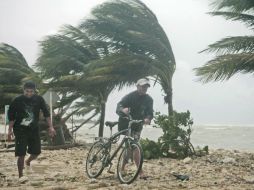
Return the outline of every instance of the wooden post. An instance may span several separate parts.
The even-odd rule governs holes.
[[[8,119],[8,115],[9,105],[5,105],[5,117],[4,115],[5,119],[4,124],[5,125],[4,134],[5,145],[6,149],[8,145],[7,142],[8,144],[7,139],[7,129],[6,131],[7,127],[8,123],[9,123]]]
[[[52,88],[50,88],[50,103],[49,101],[50,105],[50,113],[51,123],[53,127],[53,109],[52,105],[53,107],[52,102]]]

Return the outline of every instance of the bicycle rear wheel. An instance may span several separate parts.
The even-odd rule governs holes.
[[[86,163],[86,172],[89,178],[95,178],[99,176],[102,172],[104,168],[106,159],[108,155],[104,146],[104,143],[100,142],[95,142],[90,149],[87,156]]]
[[[121,153],[118,161],[117,168],[117,176],[121,183],[129,184],[133,182],[137,177],[142,168],[143,160],[143,152],[141,146],[135,141],[131,141],[130,143],[126,143],[126,144]]]

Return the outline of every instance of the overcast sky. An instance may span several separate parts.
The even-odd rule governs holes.
[[[252,33],[241,23],[227,21],[220,17],[212,17],[206,13],[212,8],[209,5],[210,0],[143,0],[147,5],[156,15],[160,23],[164,29],[171,43],[176,60],[176,71],[173,78],[173,105],[175,110],[180,111],[190,110],[195,124],[250,125],[254,125],[254,100],[253,75],[247,74],[244,75],[240,74],[235,76],[228,81],[205,84],[199,83],[192,70],[194,68],[202,65],[214,56],[211,54],[197,53],[204,49],[210,44],[223,38],[229,36],[247,35]],[[8,0],[0,0],[0,42],[8,43],[20,50],[30,65],[33,65],[39,52],[38,42],[46,35],[55,33],[63,24],[71,24],[75,26],[83,18],[89,15],[91,8],[98,4],[103,2],[103,0]],[[135,86],[118,92],[114,92],[109,98],[107,105],[107,119],[113,120],[117,118],[115,114],[116,103],[127,93],[135,89]],[[167,105],[163,104],[163,99],[161,95],[161,90],[159,86],[149,88],[148,93],[154,98],[154,109],[163,113],[167,112]]]

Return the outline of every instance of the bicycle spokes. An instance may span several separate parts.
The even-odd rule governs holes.
[[[91,178],[95,178],[99,176],[103,170],[104,169],[106,157],[108,155],[105,155],[105,148],[104,148],[102,143],[98,142],[99,143],[95,143],[91,148],[88,154],[86,162],[86,171],[89,177]]]
[[[128,147],[126,146],[123,150],[119,158],[118,166],[117,168],[118,172],[117,172],[119,180],[123,183],[127,183],[128,184],[135,180],[142,166],[143,158],[142,152],[140,147],[137,143],[133,143]]]

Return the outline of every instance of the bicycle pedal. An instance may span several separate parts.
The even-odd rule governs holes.
[[[107,171],[108,173],[113,174],[115,173],[112,171],[111,172],[112,162],[111,164],[110,162],[109,167]]]
[[[107,171],[107,173],[114,174],[116,173],[112,171]]]

